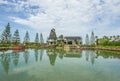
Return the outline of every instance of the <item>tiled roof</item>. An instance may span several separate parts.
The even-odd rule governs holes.
[[[65,36],[67,37],[63,37],[68,40],[68,39],[71,40],[81,40],[82,38],[78,36]]]
[[[48,39],[56,39],[57,38],[56,35],[54,27],[53,29],[51,29]]]

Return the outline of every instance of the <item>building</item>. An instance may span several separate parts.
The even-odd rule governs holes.
[[[49,36],[47,39],[47,43],[50,45],[55,44],[57,39],[56,33],[54,28],[52,29],[51,30]]]
[[[81,45],[82,43],[82,38],[79,36],[66,36],[65,38],[64,36],[65,44],[67,44],[76,45],[74,44]]]
[[[52,29],[51,30],[49,36],[47,39],[48,46],[49,45],[53,45],[58,44],[65,45],[63,44],[76,45],[81,45],[82,43],[82,38],[79,36],[65,36],[65,37],[62,35],[61,34],[58,38],[57,36],[54,28]]]

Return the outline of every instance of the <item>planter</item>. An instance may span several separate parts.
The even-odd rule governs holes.
[[[22,50],[26,47],[22,46],[16,46],[12,47],[12,50]]]

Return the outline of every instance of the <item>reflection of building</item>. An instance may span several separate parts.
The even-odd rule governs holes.
[[[54,65],[56,60],[57,55],[55,50],[47,50],[47,52],[50,62],[51,65]]]
[[[65,38],[64,36],[65,43],[68,44],[78,44],[78,45],[82,44],[82,38],[78,36],[66,36]]]
[[[75,58],[80,58],[81,56],[82,51],[75,50],[72,50],[65,52],[64,57]]]

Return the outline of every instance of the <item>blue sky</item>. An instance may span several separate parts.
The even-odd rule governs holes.
[[[45,40],[48,36],[51,28],[55,28],[56,30],[57,35],[63,34],[65,36],[82,36],[84,40],[86,34],[91,34],[92,31],[94,31],[95,35],[100,36],[100,37],[104,35],[110,36],[111,35],[120,35],[120,0],[0,0],[0,35],[9,21],[10,25],[11,25],[11,30],[13,33],[16,29],[20,29],[19,30],[21,38],[22,40],[26,31],[29,31],[30,35],[32,41],[34,41],[35,33],[42,33],[44,37]]]

